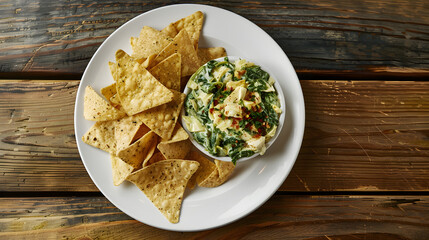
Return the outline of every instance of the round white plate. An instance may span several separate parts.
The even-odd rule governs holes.
[[[299,81],[291,64],[284,52],[272,38],[256,25],[241,16],[219,8],[204,5],[184,4],[164,7],[149,11],[131,20],[119,28],[107,38],[93,56],[84,73],[77,94],[75,109],[75,132],[78,148],[83,162],[91,178],[103,194],[117,207],[125,213],[135,219],[144,223],[158,228],[177,231],[192,231],[203,230],[221,226],[230,223],[243,217],[255,210],[271,197],[286,179],[296,159],[301,145],[304,129],[305,113],[303,96]],[[85,86],[90,85],[97,91],[113,82],[108,65],[108,61],[115,61],[115,53],[119,48],[131,54],[129,39],[133,36],[137,38],[142,27],[147,25],[160,30],[170,23],[196,12],[201,10],[205,15],[205,21],[200,39],[200,47],[210,47],[221,46],[226,48],[228,54],[254,60],[268,67],[278,80],[285,96],[286,114],[285,124],[279,137],[266,154],[245,162],[239,163],[230,180],[216,188],[204,188],[198,187],[192,191],[185,193],[179,223],[175,224],[170,223],[156,208],[136,186],[127,182],[115,187],[112,180],[110,158],[108,153],[90,146],[82,142],[81,138],[94,123],[83,118],[83,99]]]

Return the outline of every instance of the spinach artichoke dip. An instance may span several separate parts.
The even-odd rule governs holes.
[[[242,59],[232,62],[226,57],[220,60],[212,60],[205,64],[194,73],[187,84],[189,92],[184,103],[185,112],[183,119],[188,131],[192,133],[194,140],[203,146],[210,154],[220,157],[229,156],[234,164],[238,159],[251,156],[256,153],[263,155],[266,150],[266,143],[275,135],[279,121],[279,117],[281,113],[280,102],[274,84],[275,80],[259,66]]]

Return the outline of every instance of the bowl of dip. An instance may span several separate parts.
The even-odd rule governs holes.
[[[182,125],[189,135],[194,146],[211,158],[234,162],[248,160],[260,155],[264,155],[269,147],[273,144],[280,133],[284,123],[286,111],[284,96],[279,83],[266,67],[254,62],[235,56],[229,56],[212,60],[200,67],[190,78],[184,90],[186,97],[182,111]]]

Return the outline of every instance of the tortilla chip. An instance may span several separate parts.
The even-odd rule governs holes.
[[[157,147],[166,159],[184,159],[189,152],[191,150],[192,146],[191,142],[188,140],[182,140],[184,141],[172,142],[160,142]]]
[[[134,169],[131,165],[128,164],[118,157],[112,154],[110,155],[111,159],[112,172],[113,182],[115,186],[117,186],[121,184],[131,173]]]
[[[130,165],[135,169],[137,169],[141,167],[143,162],[145,158],[149,152],[151,147],[151,143],[154,141],[157,141],[157,137],[155,133],[151,131],[150,131],[141,138],[126,148],[122,149],[117,152],[117,156],[121,158],[122,160]]]
[[[161,139],[161,142],[166,143],[172,142],[176,142],[188,139],[190,137],[180,124],[181,123],[177,122],[175,127],[173,131],[170,139]]]
[[[149,69],[153,67],[154,67],[155,63],[155,61],[154,61],[157,55],[158,54],[153,54],[148,57],[142,62],[141,61],[141,66],[147,69]]]
[[[233,172],[235,168],[235,165],[231,162],[223,161],[215,159],[214,161],[219,172],[219,176],[222,182],[222,183],[229,179],[230,176]]]
[[[219,186],[228,180],[233,171],[235,167],[233,163],[232,162],[228,162],[217,160],[215,160],[216,170],[211,173],[210,176],[200,183],[198,185],[202,187],[208,187],[210,188]]]
[[[143,167],[145,162],[147,162],[151,159],[154,154],[155,150],[157,149],[158,141],[158,137],[155,133],[155,137],[154,141],[151,141],[149,146],[148,151],[142,162],[141,166]]]
[[[163,49],[157,56],[154,61],[158,63],[175,53],[181,54],[182,65],[181,66],[181,76],[188,76],[193,74],[199,67],[199,60],[196,51],[193,46],[185,29],[183,29],[176,35],[172,42]]]
[[[148,127],[162,138],[169,139],[171,136],[180,113],[186,95],[175,90],[171,90],[173,93],[173,100],[170,102],[154,108],[152,108],[137,115]]]
[[[133,61],[134,63],[130,65],[118,63],[117,72],[117,77],[116,81],[117,85],[117,93],[121,101],[122,106],[128,115],[133,115],[143,111],[163,104],[171,101],[173,97],[173,93],[164,86],[156,79],[144,68],[137,62]]]
[[[142,137],[148,132],[150,131],[150,127],[149,129],[145,124],[141,124],[139,128],[135,134],[131,142],[132,143],[133,143]]]
[[[120,111],[106,101],[99,95],[95,91],[90,85],[85,88],[84,101],[84,117],[86,120],[97,121],[104,121],[113,120],[121,118],[125,116],[124,112]]]
[[[180,91],[181,68],[181,56],[178,52],[170,56],[162,61],[152,68],[148,70],[153,76],[167,88],[177,90],[175,91]]]
[[[146,58],[153,54],[157,54],[166,46],[171,42],[171,38],[170,38],[165,34],[155,29],[145,25],[142,29],[138,38],[131,38],[130,41],[133,52],[132,55],[135,58]]]
[[[188,183],[188,188],[192,189],[194,188],[196,184],[200,184],[206,179],[214,172],[216,171],[216,166],[213,162],[201,155],[198,151],[193,150],[189,152],[185,159],[197,161],[200,163],[200,166],[193,176],[191,178]]]
[[[101,89],[101,93],[107,100],[111,100],[109,99],[116,94],[116,83],[114,83],[110,85]]]
[[[195,161],[181,160],[163,160],[150,165],[139,170],[131,174],[127,179],[135,184],[159,210],[171,223],[177,223],[179,220],[181,206],[185,189],[188,181],[198,168],[199,163]]]
[[[190,78],[190,76],[185,76],[187,77],[182,77],[181,80],[181,92],[183,92]]]
[[[202,28],[204,20],[204,14],[200,11],[198,11],[194,13],[173,23],[172,23],[161,31],[162,32],[171,37],[174,37],[179,32],[183,29],[187,29],[185,30],[189,33],[189,37],[191,40],[192,44],[194,47],[194,49],[197,49],[200,35]]]
[[[121,104],[118,94],[114,94],[109,100],[113,107],[114,106],[116,108],[122,107],[121,106]]]
[[[115,154],[116,152],[116,146],[115,131],[116,121],[103,121],[101,122],[96,122],[82,137],[82,141],[89,145],[93,146],[100,149],[110,153]]]
[[[156,152],[158,153],[154,153],[151,158],[145,161],[144,161],[142,166],[145,167],[150,165],[156,162],[158,162],[164,160],[165,160],[165,158],[162,154],[161,152]]]
[[[197,54],[200,61],[200,65],[203,65],[209,61],[218,58],[227,56],[225,48],[221,47],[214,47],[210,48],[201,48],[197,49]]]
[[[115,137],[117,145],[117,150],[119,150],[123,149],[127,147],[131,144],[133,139],[137,132],[139,130],[142,123],[139,118],[138,118],[134,116],[129,116],[123,118],[119,120],[118,121],[115,128]]]

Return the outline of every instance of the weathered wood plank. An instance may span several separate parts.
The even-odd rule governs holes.
[[[358,191],[377,190],[394,191],[398,190],[417,191],[429,190],[429,82],[394,81],[309,81],[301,81],[306,104],[306,128],[303,145],[297,161],[291,173],[281,188],[282,191]],[[79,81],[42,82],[38,81],[0,81],[0,191],[97,191],[88,176],[80,160],[75,143],[73,125],[73,116],[75,96]]]
[[[260,208],[244,218],[233,223],[216,229],[197,232],[172,232],[153,228],[131,219],[116,208],[103,197],[73,198],[0,198],[0,238],[7,239],[140,239],[259,239],[412,239],[425,239],[429,234],[429,197],[425,196],[293,196],[277,195],[272,198]]]
[[[356,73],[360,76],[370,73],[397,74],[410,73],[425,77],[429,72],[429,3],[423,0],[409,1],[378,1],[372,0],[356,1],[340,0],[342,1],[295,0],[284,2],[260,1],[239,4],[235,1],[210,2],[210,4],[232,11],[249,19],[261,27],[275,39],[287,54],[300,74],[325,73]],[[131,0],[119,3],[115,1],[67,1],[63,0],[35,1],[25,0],[21,1],[7,0],[0,4],[0,73],[26,72],[33,73],[58,73],[58,77],[66,73],[80,75],[95,51],[109,34],[130,19],[149,10],[177,2],[169,0],[157,1],[145,1]],[[204,0],[195,2],[207,4]]]

